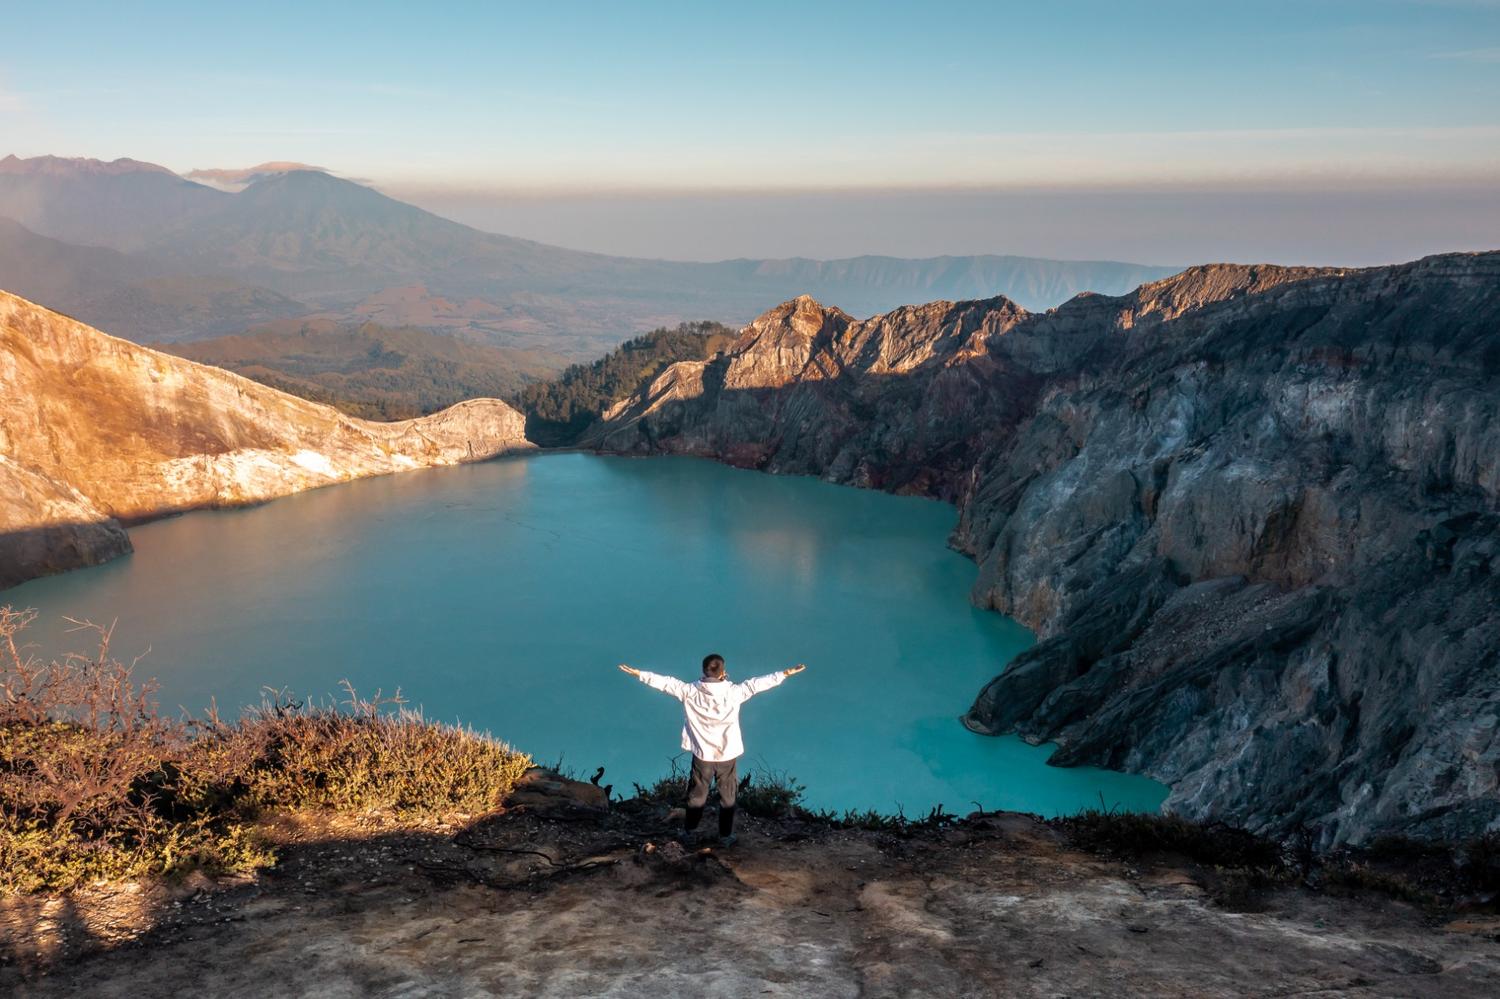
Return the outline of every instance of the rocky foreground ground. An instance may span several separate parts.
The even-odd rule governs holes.
[[[1491,914],[1431,911],[1372,893],[1337,894],[1291,886],[1247,890],[1211,867],[1165,855],[1120,863],[1080,851],[1056,828],[1026,815],[991,813],[903,833],[836,829],[794,819],[748,821],[738,845],[684,849],[675,842],[668,808],[631,801],[602,813],[583,795],[566,792],[466,824],[418,829],[320,816],[281,817],[267,827],[285,850],[280,865],[257,877],[215,881],[197,875],[177,885],[100,887],[66,897],[22,896],[0,901],[0,990],[19,996],[569,996],[1289,996],[1493,996],[1500,977],[1500,919]]]

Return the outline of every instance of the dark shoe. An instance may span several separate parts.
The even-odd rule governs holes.
[[[734,846],[738,842],[738,838],[736,834],[731,834],[725,837],[721,837],[718,844],[720,848],[729,848]]]
[[[699,837],[697,831],[682,831],[677,837],[677,842],[685,848],[691,850],[697,845]]]

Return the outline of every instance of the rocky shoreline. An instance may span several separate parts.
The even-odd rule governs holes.
[[[964,720],[973,729],[1059,743],[1058,764],[1093,764],[1143,773],[1172,786],[1167,810],[1281,836],[1310,828],[1324,847],[1390,835],[1457,840],[1500,828],[1500,469],[1500,253],[1442,255],[1403,265],[1355,270],[1216,265],[1197,268],[1118,297],[1085,296],[1033,316],[1005,299],[912,306],[861,322],[803,296],[760,317],[718,358],[675,364],[607,413],[583,441],[601,452],[698,454],[748,467],[949,499],[961,512],[953,543],[980,563],[974,599],[1034,627],[1042,640],[981,691]]]

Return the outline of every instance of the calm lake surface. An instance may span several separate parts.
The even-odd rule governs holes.
[[[30,635],[48,655],[83,644],[65,632],[64,615],[118,622],[113,651],[126,661],[144,652],[137,674],[158,677],[162,707],[230,709],[260,701],[265,687],[316,697],[332,696],[346,677],[364,694],[399,689],[430,717],[485,728],[547,764],[558,761],[585,776],[602,764],[617,794],[664,774],[679,751],[680,705],[616,670],[617,662],[695,679],[703,654],[720,651],[734,680],[805,662],[809,670],[745,706],[746,767],[787,772],[806,785],[810,805],[925,813],[928,809],[1014,808],[1054,815],[1101,804],[1154,811],[1166,788],[1142,778],[1098,770],[1047,767],[1051,749],[969,733],[957,720],[984,683],[1033,639],[1020,625],[968,603],[975,566],[945,546],[956,512],[936,502],[732,469],[709,461],[679,458],[620,459],[568,453],[408,473],[304,493],[251,509],[194,513],[131,530],[136,553],[108,565],[36,581],[0,593],[0,603],[37,607],[42,617]]]

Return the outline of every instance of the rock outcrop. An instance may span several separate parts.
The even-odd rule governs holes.
[[[104,561],[131,550],[122,525],[193,508],[247,504],[350,479],[413,468],[479,460],[528,447],[522,415],[494,398],[470,400],[423,418],[395,423],[362,421],[231,374],[117,339],[12,295],[0,291],[0,536],[0,588],[46,573]]]
[[[985,813],[900,835],[856,829],[831,830],[800,819],[744,819],[737,846],[684,850],[665,811],[627,802],[610,811],[543,817],[531,809],[491,814],[454,827],[401,828],[385,817],[303,812],[270,816],[259,831],[280,858],[270,871],[213,880],[198,872],[170,880],[95,885],[62,895],[0,896],[0,991],[29,999],[135,999],[142,996],[518,996],[559,999],[583,996],[694,999],[704,996],[842,999],[934,997],[1185,996],[1201,999],[1277,996],[1407,996],[1492,999],[1500,972],[1499,917],[1466,911],[1437,924],[1439,909],[1366,893],[1308,891],[1262,875],[1265,887],[1247,888],[1248,873],[1174,855],[1116,859],[1083,853],[1063,829],[1014,813]]]
[[[1002,299],[908,307],[862,322],[803,297],[759,317],[725,353],[706,362],[674,365],[607,414],[585,442],[605,451],[701,454],[756,468],[945,498],[961,510],[953,543],[980,563],[975,599],[1036,629],[1041,640],[983,689],[964,721],[974,730],[1058,743],[1057,764],[1095,764],[1144,773],[1172,785],[1167,809],[1275,833],[1311,826],[1326,844],[1365,841],[1384,833],[1448,839],[1500,828],[1500,252],[1446,255],[1398,266],[1352,270],[1217,265],[1197,268],[1118,297],[1081,296],[1041,316]]]

